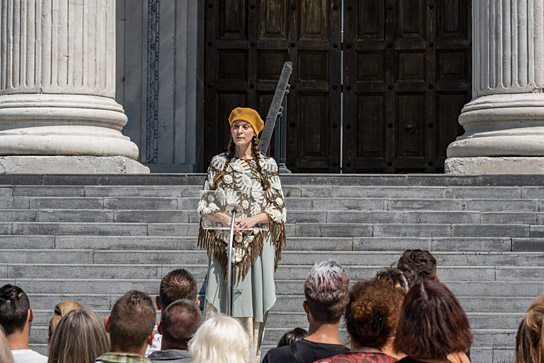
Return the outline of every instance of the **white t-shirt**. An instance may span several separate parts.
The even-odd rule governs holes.
[[[48,357],[42,355],[32,350],[28,349],[22,349],[18,350],[11,350],[12,354],[14,363],[48,363]]]
[[[154,330],[155,334],[151,345],[147,345],[145,355],[147,358],[151,353],[162,350],[161,349],[162,341],[162,335],[158,333],[158,329],[156,324]]]

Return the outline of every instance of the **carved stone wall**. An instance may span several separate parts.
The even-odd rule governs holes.
[[[154,172],[194,172],[197,161],[197,70],[198,2],[187,0],[117,0],[117,70],[117,101],[124,105],[129,120],[124,132],[135,141],[140,148],[139,160],[148,166]]]

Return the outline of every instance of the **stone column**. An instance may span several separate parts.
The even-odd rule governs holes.
[[[122,107],[114,100],[115,92],[115,0],[3,0],[0,4],[0,156],[0,173],[147,173],[149,169],[134,160],[138,157],[138,148],[129,138],[122,135],[121,131],[127,120]]]
[[[463,109],[458,121],[465,128],[465,133],[449,146],[447,151],[446,172],[465,174],[544,173],[544,0],[473,0],[473,98]]]

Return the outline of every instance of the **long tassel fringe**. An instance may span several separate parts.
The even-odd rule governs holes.
[[[199,231],[197,246],[202,249],[206,250],[209,258],[213,257],[220,265],[224,276],[225,282],[227,282],[228,264],[228,253],[227,255],[228,242],[224,241],[219,242],[217,235],[215,230],[205,230],[201,223]],[[260,231],[262,232],[255,233],[252,245],[245,251],[249,254],[249,258],[245,258],[241,261],[233,265],[232,276],[233,283],[236,284],[243,280],[256,259],[262,252],[265,239],[269,236],[269,231]],[[278,252],[276,251],[275,269],[277,266],[277,260]],[[285,234],[283,231],[283,238],[285,238]],[[279,255],[281,259],[281,250]]]

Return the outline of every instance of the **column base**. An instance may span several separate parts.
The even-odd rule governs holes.
[[[4,156],[0,158],[0,174],[147,174],[150,172],[149,168],[136,161],[123,156],[105,157],[79,156]]]
[[[445,173],[450,174],[544,174],[544,157],[506,157],[471,157],[449,158],[445,160]]]

